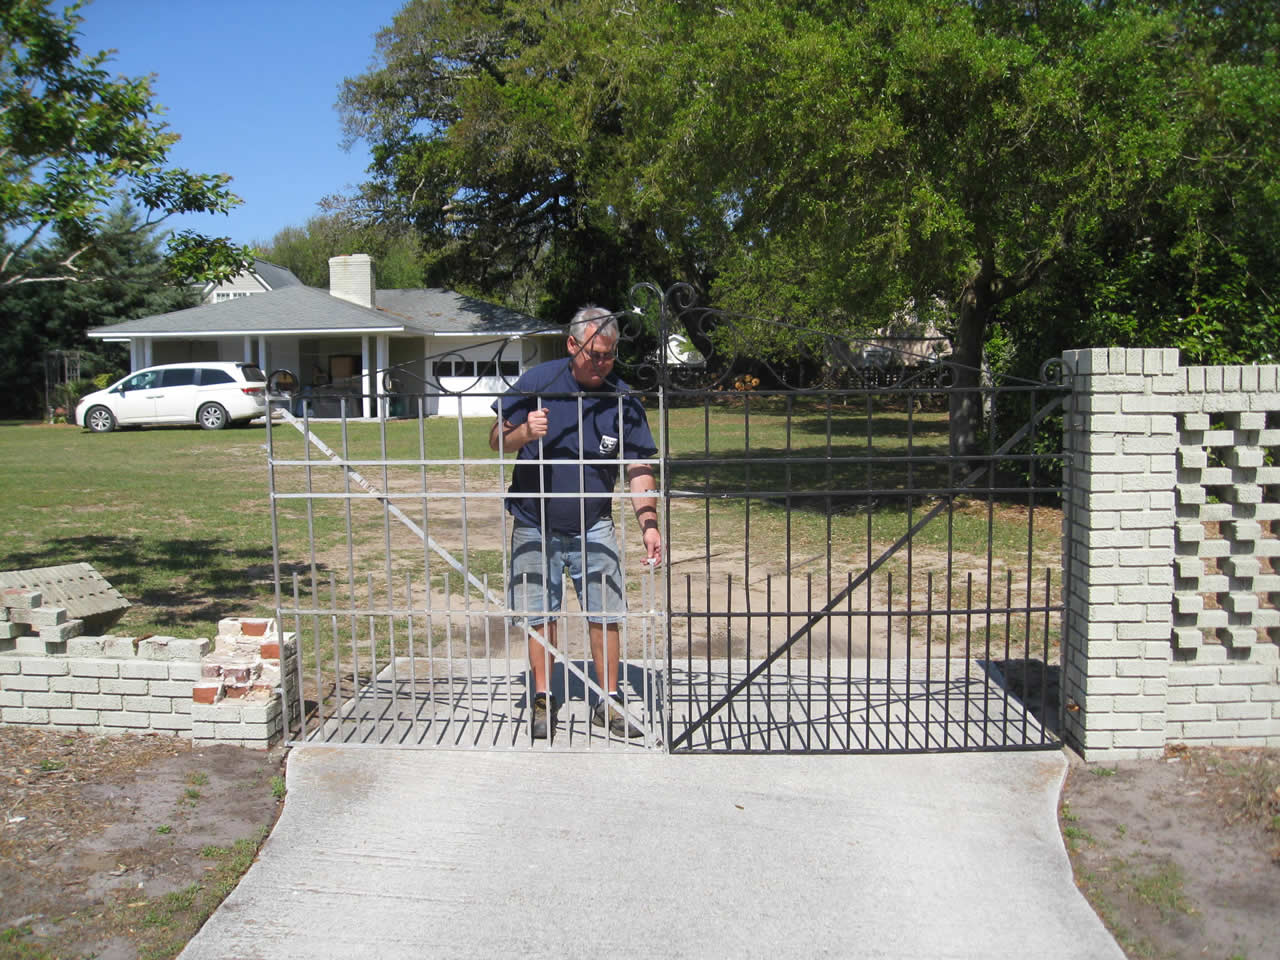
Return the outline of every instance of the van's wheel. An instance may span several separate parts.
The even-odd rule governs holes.
[[[222,429],[228,424],[228,415],[226,410],[220,405],[216,403],[207,403],[200,407],[197,414],[198,422],[203,429],[210,430],[217,430]]]
[[[91,432],[100,433],[112,432],[116,427],[116,421],[110,410],[102,406],[94,406],[87,411],[85,418],[85,424]]]

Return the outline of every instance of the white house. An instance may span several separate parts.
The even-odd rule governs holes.
[[[206,288],[204,305],[89,330],[90,339],[128,343],[132,370],[156,364],[211,360],[239,360],[258,364],[267,373],[286,368],[299,378],[299,396],[308,398],[314,416],[335,415],[345,397],[348,415],[371,418],[418,413],[403,398],[426,395],[424,414],[492,416],[491,400],[528,366],[564,354],[565,329],[517,312],[443,289],[375,290],[372,258],[362,253],[331,258],[329,291],[302,285],[289,270],[262,261],[231,281]]]

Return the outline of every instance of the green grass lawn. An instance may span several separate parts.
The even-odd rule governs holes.
[[[221,616],[271,614],[275,607],[267,434],[261,426],[210,432],[187,428],[161,428],[92,435],[72,425],[0,424],[0,570],[90,561],[133,605],[116,632],[211,637]],[[795,558],[827,554],[835,571],[856,570],[890,542],[894,542],[937,498],[900,494],[906,484],[929,486],[954,468],[930,458],[946,446],[944,414],[801,404],[785,400],[731,398],[719,406],[668,410],[665,425],[673,453],[668,480],[683,495],[673,502],[671,549],[705,547],[708,540],[749,548],[744,565],[785,567]],[[483,487],[492,499],[504,480],[487,442],[488,418],[348,424],[315,424],[314,430],[326,444],[360,464],[358,468],[377,487],[412,494],[400,504],[421,522],[423,488],[457,498],[462,488]],[[1023,565],[1029,549],[1037,563],[1056,563],[1060,534],[1057,510],[1039,506],[1032,515],[1017,497],[974,498],[939,516],[917,535],[913,548],[986,556],[988,543],[1010,566]],[[395,528],[393,555],[422,558],[422,550],[371,501],[359,502],[349,525],[343,500],[280,500],[277,521],[283,563],[306,566],[312,546],[340,571],[345,549],[384,555],[388,529]],[[343,491],[345,478],[291,428],[278,425],[271,431],[275,460],[310,463],[276,468],[277,491]],[[500,589],[501,553],[477,548],[471,562]],[[868,485],[881,492],[873,497],[849,493]],[[909,438],[914,460],[903,460]],[[660,420],[650,408],[655,434]]]

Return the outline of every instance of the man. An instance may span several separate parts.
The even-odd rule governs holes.
[[[620,737],[640,737],[644,732],[626,716],[619,691],[619,622],[625,613],[625,587],[612,520],[612,498],[621,460],[648,459],[658,453],[640,401],[613,371],[619,333],[616,318],[600,306],[580,309],[570,323],[567,358],[542,363],[526,371],[507,394],[492,405],[498,418],[490,432],[490,448],[518,455],[506,504],[513,521],[508,600],[510,612],[527,628],[529,661],[534,683],[532,738],[554,737],[558,702],[549,689],[551,655],[543,645],[556,646],[557,618],[563,592],[563,570],[567,566],[587,621],[591,652],[599,684],[610,695],[594,707],[592,721]],[[648,563],[655,565],[662,561],[662,538],[658,523],[654,473],[649,463],[630,463],[627,474]]]

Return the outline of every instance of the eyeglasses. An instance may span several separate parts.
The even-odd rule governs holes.
[[[575,340],[579,347],[579,352],[584,355],[592,362],[599,365],[603,365],[616,360],[618,353],[616,347],[607,351],[599,351],[589,350],[580,343]]]

